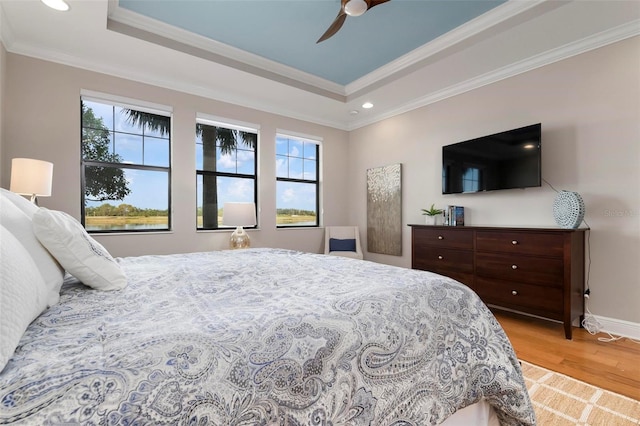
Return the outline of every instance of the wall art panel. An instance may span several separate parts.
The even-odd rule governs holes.
[[[367,248],[368,252],[402,256],[402,226],[401,203],[402,190],[401,185],[401,164],[395,164],[367,170]]]

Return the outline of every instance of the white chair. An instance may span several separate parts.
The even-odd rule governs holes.
[[[360,242],[359,230],[357,226],[327,226],[325,229],[325,254],[332,255],[341,256],[359,259],[363,259],[363,255]]]

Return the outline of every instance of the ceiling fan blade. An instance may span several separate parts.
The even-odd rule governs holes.
[[[351,0],[341,0],[341,8],[339,13],[332,24],[316,43],[319,43],[331,37],[336,34],[338,30],[342,27],[346,19],[347,15],[345,10],[346,4]],[[367,5],[365,12],[373,7],[391,0],[364,0]]]
[[[338,32],[338,31],[343,25],[346,19],[347,15],[342,8],[338,15],[330,26],[322,36],[320,37],[316,43],[319,43],[331,37]]]
[[[365,0],[368,5],[367,11],[373,7],[387,2],[391,0]]]

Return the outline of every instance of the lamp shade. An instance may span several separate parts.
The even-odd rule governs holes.
[[[223,225],[230,226],[256,226],[256,218],[255,205],[254,203],[250,203],[228,202],[223,204]]]
[[[51,196],[53,167],[52,163],[35,159],[23,158],[13,158],[12,162],[10,186],[10,191],[23,195],[38,196]]]

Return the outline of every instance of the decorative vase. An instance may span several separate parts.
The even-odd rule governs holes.
[[[435,216],[425,215],[425,224],[428,225],[436,225],[437,216]]]

